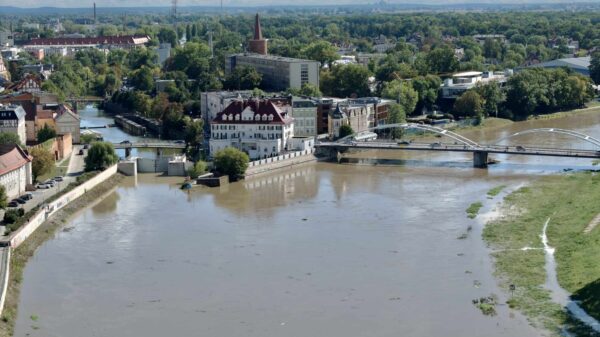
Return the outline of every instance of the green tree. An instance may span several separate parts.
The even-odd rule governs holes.
[[[20,139],[18,135],[18,134],[10,132],[0,132],[0,144],[4,145],[7,144],[15,144],[21,146],[22,146]]]
[[[29,151],[31,156],[33,157],[32,164],[32,170],[33,180],[36,181],[38,177],[46,174],[51,171],[55,164],[55,159],[53,154],[48,150],[42,147],[34,147]]]
[[[340,58],[337,53],[337,49],[332,44],[328,42],[323,40],[318,40],[320,41],[313,42],[306,46],[301,52],[307,59],[319,61],[321,64],[321,66],[331,66],[332,62]]]
[[[483,117],[483,110],[484,102],[480,95],[474,90],[468,90],[461,95],[456,101],[454,105],[453,110],[457,115],[462,116],[481,118]]]
[[[321,90],[324,94],[339,97],[360,97],[369,96],[371,93],[369,86],[369,78],[370,74],[367,68],[356,64],[349,64],[347,65],[341,65],[333,66],[331,70],[322,72],[321,81]]]
[[[421,112],[423,108],[432,109],[433,105],[437,100],[441,83],[442,83],[441,79],[435,75],[428,75],[426,76],[419,76],[411,81],[412,87],[417,91],[418,95],[418,99],[416,109],[417,112]]]
[[[393,99],[402,106],[403,110],[409,114],[413,112],[417,104],[418,100],[418,93],[412,86],[409,82],[398,80],[393,80],[393,81],[385,83],[382,92],[382,96],[385,98]]]
[[[600,51],[598,51],[593,54],[591,58],[591,61],[589,69],[591,79],[598,85],[600,85]]]
[[[207,167],[206,162],[200,160],[195,163],[193,167],[189,169],[187,173],[192,179],[196,179],[197,178],[201,175],[207,172]]]
[[[214,154],[214,158],[213,162],[217,171],[227,175],[232,179],[236,179],[244,175],[249,163],[249,158],[247,154],[235,148],[231,147],[226,148],[218,151]]]
[[[185,140],[188,145],[193,148],[197,147],[202,143],[204,134],[203,125],[203,120],[201,119],[192,120],[192,119],[186,116],[184,120],[185,122]]]
[[[406,122],[406,114],[404,109],[401,104],[392,104],[389,109],[388,113],[389,117],[386,124],[400,124]],[[394,139],[401,138],[403,131],[401,128],[393,128],[390,132],[390,136]]]
[[[37,132],[37,139],[38,143],[42,143],[50,139],[52,139],[56,137],[56,131],[47,124],[43,124],[45,125]]]
[[[457,70],[459,65],[458,61],[454,55],[454,50],[451,48],[446,46],[444,47],[436,48],[427,54],[426,60],[430,71],[436,73],[448,73],[453,72]]]
[[[351,126],[347,124],[344,124],[340,127],[339,132],[339,138],[342,138],[353,135],[355,133]]]
[[[177,46],[177,34],[174,29],[163,27],[161,27],[157,35],[158,39],[159,39],[160,43],[169,43],[173,47]]]
[[[246,66],[241,66],[235,68],[226,78],[224,83],[224,87],[231,90],[250,90],[260,86],[262,79],[262,75],[257,72],[255,68]]]
[[[483,108],[485,116],[498,116],[499,108],[504,102],[506,100],[506,96],[500,87],[497,82],[492,82],[488,84],[476,86],[474,90],[480,95],[484,102]]]
[[[0,186],[0,209],[6,209],[6,208],[8,205],[8,201],[7,199],[8,197],[6,193],[6,189],[5,186],[1,185]]]
[[[139,69],[134,71],[131,77],[131,83],[135,86],[137,90],[148,92],[152,91],[154,87],[154,78],[152,69],[148,67],[144,66]]]
[[[90,147],[87,155],[85,159],[85,171],[91,171],[104,169],[114,164],[118,161],[118,157],[115,152],[114,148],[112,144],[108,142],[94,142]]]

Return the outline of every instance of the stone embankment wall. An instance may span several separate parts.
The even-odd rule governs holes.
[[[314,148],[309,150],[299,151],[282,155],[276,157],[268,158],[250,162],[245,174],[245,176],[251,176],[257,174],[279,169],[293,166],[309,162],[317,161]]]

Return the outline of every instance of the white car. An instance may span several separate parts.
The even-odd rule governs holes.
[[[50,187],[49,185],[45,184],[37,184],[36,187],[36,189],[49,189]]]

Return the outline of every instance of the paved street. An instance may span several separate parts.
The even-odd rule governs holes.
[[[79,155],[79,150],[83,148],[83,145],[74,145],[66,175],[63,182],[57,182],[54,187],[47,189],[40,189],[30,192],[33,194],[33,198],[23,205],[19,205],[19,208],[23,208],[26,213],[38,205],[44,203],[46,200],[67,187],[70,183],[75,181],[78,175],[82,174],[84,171],[84,161],[85,155]],[[4,215],[4,210],[0,210],[0,222]],[[0,226],[0,232],[4,232],[4,226]]]

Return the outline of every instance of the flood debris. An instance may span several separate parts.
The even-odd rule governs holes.
[[[479,309],[480,309],[483,314],[487,316],[495,316],[497,313],[495,308],[498,303],[497,300],[497,296],[494,294],[489,295],[491,296],[477,298],[472,300],[472,303]]]

